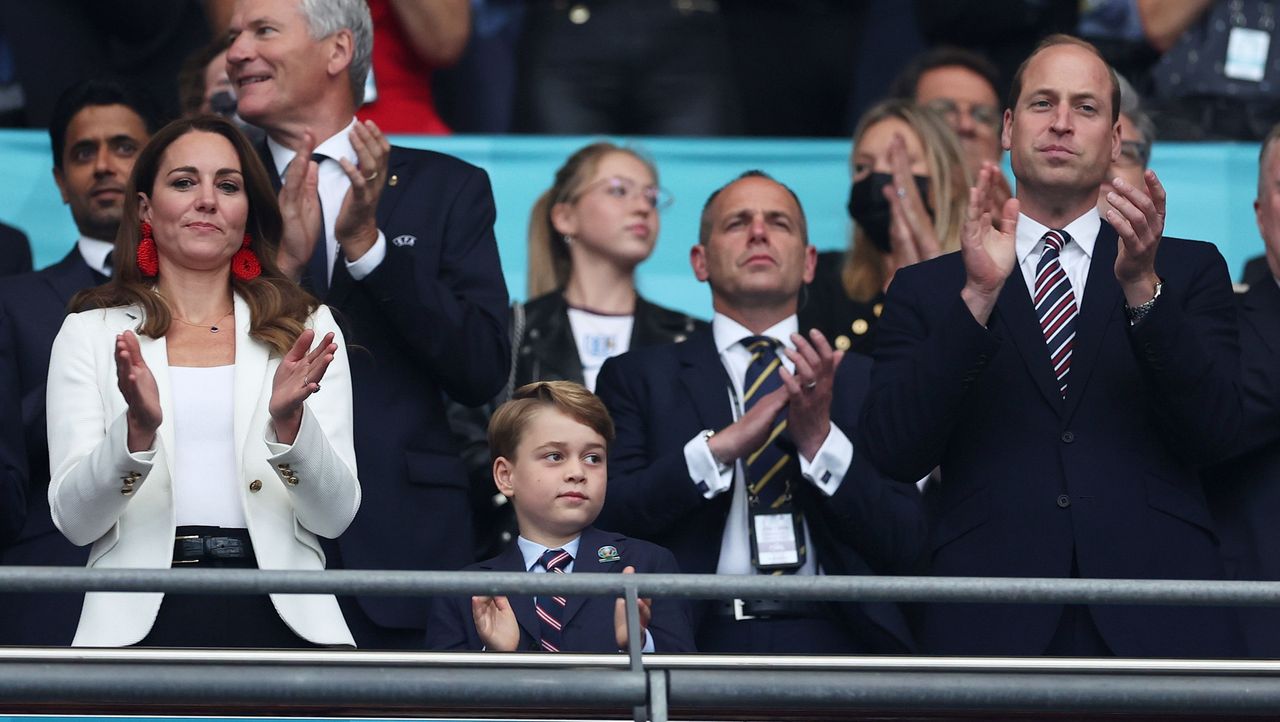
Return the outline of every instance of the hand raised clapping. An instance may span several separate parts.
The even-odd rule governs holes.
[[[337,349],[332,331],[313,349],[309,350],[316,333],[311,329],[306,329],[300,335],[291,349],[285,355],[275,373],[269,409],[278,441],[285,444],[293,443],[301,423],[303,403],[310,395],[320,391],[320,382],[333,359]]]
[[[128,406],[126,417],[128,432],[127,446],[130,452],[146,451],[152,448],[157,430],[162,421],[162,412],[156,380],[142,356],[138,339],[134,332],[128,330],[116,336],[115,353],[118,387]]]
[[[986,324],[1004,283],[1016,264],[1016,228],[1020,202],[1015,197],[1005,201],[1000,218],[993,223],[989,202],[994,180],[1000,172],[994,163],[986,162],[980,171],[977,185],[970,189],[965,225],[962,232],[961,247],[966,276],[962,297],[976,319],[982,324]]]

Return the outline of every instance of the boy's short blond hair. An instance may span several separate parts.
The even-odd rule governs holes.
[[[513,459],[524,432],[537,410],[546,407],[552,407],[599,434],[605,441],[606,449],[612,443],[615,434],[612,420],[606,408],[599,398],[579,383],[568,381],[540,381],[524,385],[514,392],[511,399],[501,405],[492,416],[488,428],[488,438],[492,461],[502,457]]]

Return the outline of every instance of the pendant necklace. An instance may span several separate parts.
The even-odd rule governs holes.
[[[232,309],[215,319],[213,323],[193,323],[181,317],[175,312],[171,312],[173,318],[186,325],[198,328],[207,328],[211,334],[215,334],[219,333],[220,329],[217,323],[233,313],[234,309]]]

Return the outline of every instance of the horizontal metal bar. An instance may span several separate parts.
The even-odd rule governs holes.
[[[653,575],[542,575],[513,572],[433,572],[356,570],[290,571],[230,569],[92,569],[69,567],[0,567],[0,593],[67,591],[91,591],[193,593],[321,593],[402,596],[473,594],[537,594],[558,593],[586,596],[622,596],[632,587],[643,597],[793,599],[922,602],[976,602],[1001,603],[1280,606],[1280,582],[1239,581],[856,576]]]
[[[1178,715],[1224,713],[1273,716],[1280,707],[1280,677],[1165,677],[1149,675],[989,674],[960,673],[810,672],[785,674],[753,671],[669,670],[667,688],[669,705],[677,715],[680,708],[701,707],[732,709],[878,709],[899,711],[1028,712],[1054,713],[1117,712]]]

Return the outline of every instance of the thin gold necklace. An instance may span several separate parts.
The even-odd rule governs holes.
[[[218,333],[220,329],[217,323],[233,313],[235,309],[232,309],[215,319],[212,324],[206,323],[194,323],[187,320],[178,315],[175,311],[170,311],[173,318],[186,325],[198,328],[208,328],[209,332],[214,334]]]

